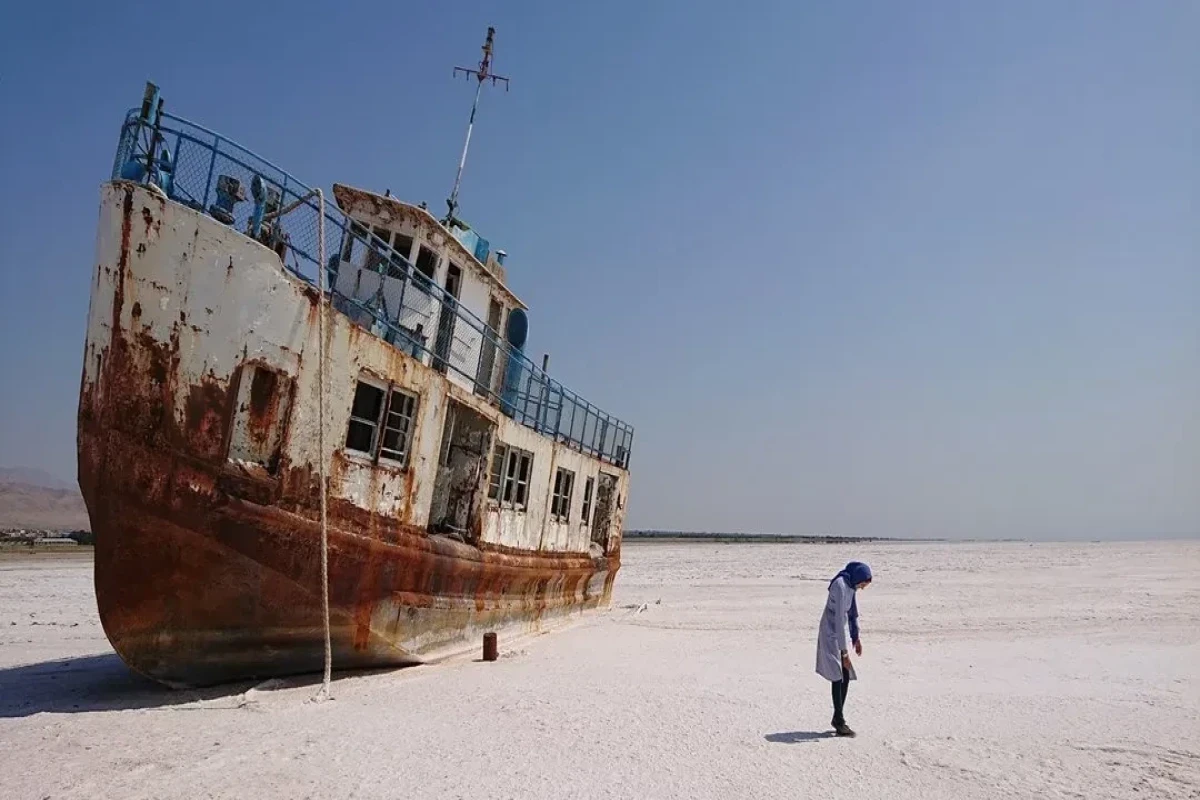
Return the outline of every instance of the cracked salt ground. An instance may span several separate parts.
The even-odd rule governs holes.
[[[95,616],[89,563],[30,566],[0,562],[0,618],[21,624],[0,626],[0,767],[6,798],[310,797],[699,798],[885,797],[891,800],[986,798],[1200,798],[1200,543],[1093,545],[990,545],[750,546],[626,545],[613,608],[555,633],[500,645],[501,659],[488,664],[465,659],[432,667],[334,676],[334,703],[309,703],[320,676],[171,693],[130,674],[108,647]],[[865,648],[846,710],[857,740],[829,737],[829,686],[813,673],[815,627],[824,599],[825,579],[853,556],[871,562],[878,579],[859,601]],[[29,615],[56,625],[28,626]]]

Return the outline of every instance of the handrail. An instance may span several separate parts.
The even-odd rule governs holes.
[[[518,422],[599,459],[627,469],[634,428],[605,412],[556,381],[445,290],[419,272],[407,256],[394,250],[370,229],[335,207],[324,206],[324,234],[319,232],[322,211],[312,199],[316,191],[248,149],[208,129],[174,115],[162,113],[156,129],[169,155],[158,158],[136,177],[161,186],[169,198],[207,214],[274,249],[287,270],[314,286],[325,276],[334,309],[369,328],[386,341],[443,371],[459,374],[482,396]],[[144,124],[136,108],[125,115],[112,175],[122,177],[135,155]],[[344,265],[369,269],[378,276],[378,287],[362,296],[339,286],[337,276]],[[257,177],[262,193],[276,193],[274,209],[242,201]],[[223,176],[237,179],[242,196],[230,195],[219,179]],[[323,260],[321,251],[335,254]]]

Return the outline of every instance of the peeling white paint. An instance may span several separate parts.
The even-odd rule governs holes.
[[[625,497],[629,473],[582,454],[512,420],[471,392],[472,385],[450,380],[330,309],[328,330],[325,451],[318,453],[318,321],[313,289],[282,268],[274,252],[205,215],[166,200],[139,186],[115,182],[103,186],[98,241],[99,265],[89,311],[83,382],[93,386],[111,340],[111,312],[118,285],[122,280],[121,326],[172,349],[177,357],[174,413],[180,425],[190,389],[208,380],[228,392],[238,366],[259,362],[295,380],[286,431],[282,432],[282,457],[293,467],[313,465],[322,457],[332,476],[332,497],[421,528],[429,523],[448,397],[473,409],[496,425],[492,442],[509,444],[534,453],[527,508],[522,512],[488,506],[482,524],[484,542],[525,550],[588,552],[592,533],[581,520],[584,482],[603,470],[618,476],[618,497]],[[408,466],[378,466],[343,449],[356,382],[364,374],[419,396]],[[549,513],[555,467],[563,466],[576,472],[569,523],[552,522]],[[464,261],[463,303],[484,304],[471,310],[484,318],[493,289],[482,277],[473,285]],[[117,274],[121,254],[122,208],[127,191],[132,191],[133,211],[126,251],[131,262],[123,277]],[[613,514],[612,534],[618,540],[625,509]],[[491,458],[487,459],[480,489],[486,497]],[[232,454],[235,459],[252,455],[239,445]]]

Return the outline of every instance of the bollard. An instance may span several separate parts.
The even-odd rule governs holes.
[[[493,632],[484,633],[483,644],[483,661],[495,661],[498,657],[498,653],[497,634]]]

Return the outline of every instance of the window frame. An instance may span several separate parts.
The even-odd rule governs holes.
[[[500,501],[504,470],[505,460],[507,453],[507,446],[501,444],[493,449],[489,471],[488,488],[488,500],[498,505]]]
[[[361,375],[356,381],[347,423],[345,436],[343,440],[343,450],[361,457],[371,458],[377,448],[379,441],[380,422],[387,405],[388,397],[388,387],[374,380],[364,379]],[[354,408],[361,386],[369,387],[379,392],[382,396],[380,404],[380,411],[373,419],[354,415]],[[350,443],[350,436],[352,428],[355,423],[370,426],[371,430],[371,436],[369,450],[364,450],[357,447],[352,447]]]
[[[408,234],[398,230],[394,232],[392,247],[394,251],[406,261],[411,261],[411,255],[414,245],[418,240],[416,236]],[[402,240],[407,240],[407,247],[406,251],[401,251],[397,246]]]
[[[440,250],[431,244],[421,241],[417,251],[417,257],[412,261],[415,273],[419,273],[428,284],[435,284],[442,257]],[[428,252],[429,258],[425,259],[425,263],[429,266],[430,272],[426,273],[421,267],[422,258]]]
[[[393,240],[390,245],[394,253],[389,265],[389,277],[400,279],[408,279],[406,263],[415,263],[408,260],[417,239],[413,236],[396,230],[393,234]],[[407,252],[400,251],[397,245],[401,244],[401,240],[407,240]]]
[[[353,263],[353,258],[356,242],[365,242],[369,241],[369,236],[370,226],[360,222],[355,219],[351,219],[349,227],[343,243],[343,247],[341,255],[341,260],[349,263]]]
[[[364,264],[367,269],[378,271],[387,259],[386,254],[378,252],[376,238],[383,243],[385,247],[391,248],[392,231],[380,225],[376,224],[369,227],[370,233],[364,236],[368,246]]]
[[[518,499],[514,499],[514,506],[522,511],[527,511],[529,503],[529,487],[532,475],[533,452],[515,449],[515,453],[518,463],[518,467],[516,476],[515,493]]]
[[[529,501],[529,487],[532,476],[533,452],[498,441],[493,447],[488,479],[488,502],[495,507],[512,510],[523,513],[528,511]]]
[[[554,521],[566,524],[570,522],[570,515],[573,498],[573,492],[576,473],[564,467],[557,467],[553,487],[551,503],[551,517]]]
[[[593,508],[593,504],[595,491],[595,476],[587,476],[585,480],[580,524],[585,527],[590,526],[590,519]]]
[[[417,395],[392,385],[389,388],[383,413],[381,419],[379,443],[377,449],[377,458],[406,467],[411,459],[411,446],[416,425],[418,400]],[[399,449],[385,447],[388,432],[394,430],[402,434],[402,439],[398,440]],[[407,406],[407,416],[401,411],[393,411],[393,401],[398,395]],[[393,414],[405,421],[406,425],[402,428],[391,426]],[[395,452],[396,456],[385,454],[385,448],[389,454]]]
[[[382,393],[379,413],[374,420],[353,415],[353,398],[341,449],[350,456],[377,465],[382,461],[389,465],[407,468],[411,462],[412,448],[420,405],[420,395],[391,383],[381,381],[361,374],[356,380],[354,397],[357,398],[360,385],[370,387]],[[355,423],[371,426],[372,434],[369,452],[349,445],[350,430]],[[386,434],[391,430],[403,432],[403,437],[399,442],[403,449],[384,448]],[[393,399],[398,395],[406,400],[411,413],[404,418],[400,411],[392,412]],[[389,425],[393,412],[407,420],[406,430]],[[401,458],[383,453],[385,449],[390,453],[399,454]]]

